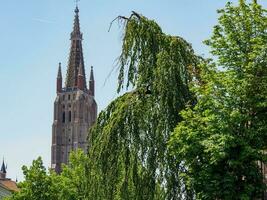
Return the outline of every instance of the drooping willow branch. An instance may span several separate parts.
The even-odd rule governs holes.
[[[174,198],[178,199],[182,197],[182,179],[177,174],[177,168],[168,153],[167,144],[170,134],[181,119],[178,113],[195,97],[188,88],[193,79],[197,79],[196,74],[200,58],[196,56],[190,44],[180,37],[165,34],[157,23],[133,11],[129,17],[121,16],[116,17],[111,23],[109,29],[116,20],[123,24],[124,30],[122,44],[122,50],[119,58],[118,93],[126,86],[127,92],[109,104],[107,108],[99,114],[96,125],[91,131],[90,146],[91,172],[94,176],[92,185],[99,185],[103,195],[112,199],[140,199],[144,196],[148,199],[152,199],[156,196],[162,196],[168,199]]]

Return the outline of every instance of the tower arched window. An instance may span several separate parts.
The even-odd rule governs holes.
[[[62,117],[62,122],[65,123],[65,112],[63,112]]]
[[[69,114],[68,120],[69,118],[69,122],[71,122],[71,111],[69,111],[68,116]]]

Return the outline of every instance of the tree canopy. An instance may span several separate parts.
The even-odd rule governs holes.
[[[68,200],[85,200],[90,199],[88,193],[89,193],[88,186],[88,182],[86,177],[88,173],[88,156],[84,154],[82,150],[78,150],[71,153],[68,166],[64,165],[63,168],[62,173],[58,175],[52,170],[47,170],[44,166],[41,158],[40,157],[33,161],[31,167],[22,166],[22,167],[25,180],[18,184],[20,191],[15,193],[10,197],[6,200]]]
[[[184,166],[183,176],[186,178],[188,187],[193,189],[197,199],[253,199],[261,197],[266,188],[259,163],[266,163],[266,157],[265,153],[267,142],[267,72],[266,64],[267,24],[266,11],[255,1],[249,4],[241,0],[237,6],[229,2],[224,9],[219,10],[219,23],[214,28],[213,34],[210,39],[205,42],[211,48],[211,52],[217,59],[215,63],[207,62],[202,64],[201,77],[204,84],[192,88],[197,97],[197,103],[195,107],[189,107],[181,113],[184,121],[178,124],[170,141],[170,146],[180,165]],[[223,68],[218,71],[218,66]]]

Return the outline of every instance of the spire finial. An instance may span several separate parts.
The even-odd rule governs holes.
[[[94,75],[93,70],[93,66],[91,66],[90,79],[90,81],[94,81]]]
[[[75,11],[75,12],[77,16],[79,12],[78,6],[76,6]]]
[[[76,6],[75,11],[75,15],[73,27],[73,30],[71,34],[71,38],[72,40],[74,39],[78,39],[82,40],[82,33],[80,31],[79,16],[79,11],[78,6]]]
[[[95,95],[95,86],[94,77],[93,66],[91,66],[90,78],[89,83],[89,94],[93,96]]]
[[[57,77],[57,93],[61,92],[62,90],[62,77],[61,66],[61,62],[59,62],[58,72]]]
[[[61,62],[59,62],[58,73],[57,78],[62,78],[61,66]]]
[[[78,2],[81,0],[75,0],[76,4],[75,14],[76,13],[77,15],[79,11],[78,6]]]

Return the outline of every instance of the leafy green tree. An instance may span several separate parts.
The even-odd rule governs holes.
[[[18,185],[20,189],[20,191],[16,193],[14,193],[12,197],[11,197],[7,199],[14,200],[30,200],[28,199],[35,200],[55,200],[59,199],[57,195],[58,194],[57,190],[58,189],[54,187],[53,176],[48,174],[47,171],[43,165],[43,163],[40,157],[38,158],[32,162],[32,166],[28,168],[28,167],[24,166],[22,167],[23,173],[25,177],[25,181],[22,182]]]
[[[175,160],[168,153],[167,144],[170,134],[181,119],[177,112],[185,108],[186,103],[193,102],[193,96],[189,90],[189,85],[192,81],[197,79],[199,58],[194,53],[190,44],[180,37],[165,34],[157,23],[133,12],[131,16],[117,18],[125,24],[122,45],[122,51],[119,60],[118,93],[126,89],[127,92],[109,104],[107,108],[99,114],[96,124],[91,131],[89,154],[90,163],[90,190],[93,199],[180,199],[190,194],[183,185],[178,173]]]
[[[54,184],[55,184],[58,189],[59,187],[59,199],[62,200],[87,200],[89,195],[89,190],[88,186],[89,182],[87,177],[89,173],[89,163],[88,156],[80,149],[78,149],[70,154],[69,163],[68,165],[64,165],[62,171],[60,175],[54,176],[55,178]]]
[[[22,167],[25,178],[25,180],[19,184],[20,192],[14,193],[12,197],[8,198],[8,200],[84,200],[88,199],[88,179],[86,178],[88,173],[88,163],[89,165],[88,157],[82,150],[78,150],[71,153],[70,156],[69,166],[64,166],[61,174],[57,175],[53,170],[47,171],[43,165],[42,161],[40,157],[36,160],[34,160],[31,167],[22,166]]]
[[[249,4],[243,0],[236,6],[229,2],[224,9],[219,10],[219,24],[215,26],[212,37],[205,42],[211,49],[211,53],[218,58],[215,63],[208,61],[202,64],[201,75],[202,83],[191,88],[197,95],[197,104],[182,111],[183,122],[179,123],[171,137],[169,144],[173,155],[177,158],[177,162],[181,169],[180,174],[186,181],[186,186],[194,190],[196,199],[256,199],[262,197],[265,186],[259,163],[266,163],[266,156],[264,152],[267,146],[267,53],[267,18],[266,11],[255,1]],[[221,66],[223,70],[217,70],[217,66]]]

